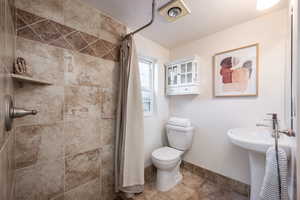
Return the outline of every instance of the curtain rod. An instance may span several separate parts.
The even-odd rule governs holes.
[[[150,22],[138,29],[124,36],[123,40],[124,40],[128,37],[137,33],[151,25],[152,25],[153,21],[154,23],[155,15],[155,10],[156,4],[155,0],[153,0],[152,5],[152,17],[150,21]]]

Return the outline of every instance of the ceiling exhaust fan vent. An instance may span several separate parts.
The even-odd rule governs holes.
[[[174,0],[170,2],[163,6],[159,9],[159,12],[167,21],[172,22],[191,13],[190,9],[187,6],[183,0]]]

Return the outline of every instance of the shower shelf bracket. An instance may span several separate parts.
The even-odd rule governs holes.
[[[30,77],[29,77],[15,74],[11,74],[11,78],[21,83],[26,83],[24,82],[40,85],[53,85],[53,83],[38,79]]]

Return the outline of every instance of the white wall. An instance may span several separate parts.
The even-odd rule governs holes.
[[[165,86],[164,79],[165,81],[164,73],[164,63],[170,62],[169,61],[170,54],[169,50],[148,39],[143,37],[140,35],[135,35],[135,41],[136,45],[138,54],[147,57],[149,57],[156,60],[155,73],[155,101],[154,112],[152,116],[146,117],[144,118],[145,128],[145,162],[145,166],[149,166],[151,163],[151,154],[153,150],[162,146],[165,144],[165,131],[164,126],[169,116],[169,106],[168,99],[165,95]]]
[[[192,148],[186,155],[185,160],[213,171],[243,182],[249,183],[249,176],[248,157],[246,151],[232,145],[228,139],[226,133],[228,129],[236,127],[249,127],[254,126],[259,121],[264,118],[266,113],[275,112],[279,114],[279,117],[284,117],[284,86],[286,58],[287,30],[287,10],[281,10],[233,27],[171,50],[171,56],[172,60],[196,54],[202,58],[201,72],[201,87],[202,93],[197,96],[192,96],[172,97],[170,103],[171,115],[190,118],[196,127],[194,142]],[[214,54],[222,51],[240,47],[256,43],[260,44],[259,97],[219,98],[214,98],[212,92],[212,59]]]

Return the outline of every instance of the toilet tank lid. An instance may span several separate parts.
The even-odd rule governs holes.
[[[170,125],[177,126],[185,127],[189,127],[191,126],[191,122],[190,119],[184,118],[172,117],[168,120],[168,124]]]
[[[194,127],[192,126],[187,127],[177,126],[167,124],[166,127],[168,130],[174,130],[186,132],[186,131],[190,131],[194,130]]]

